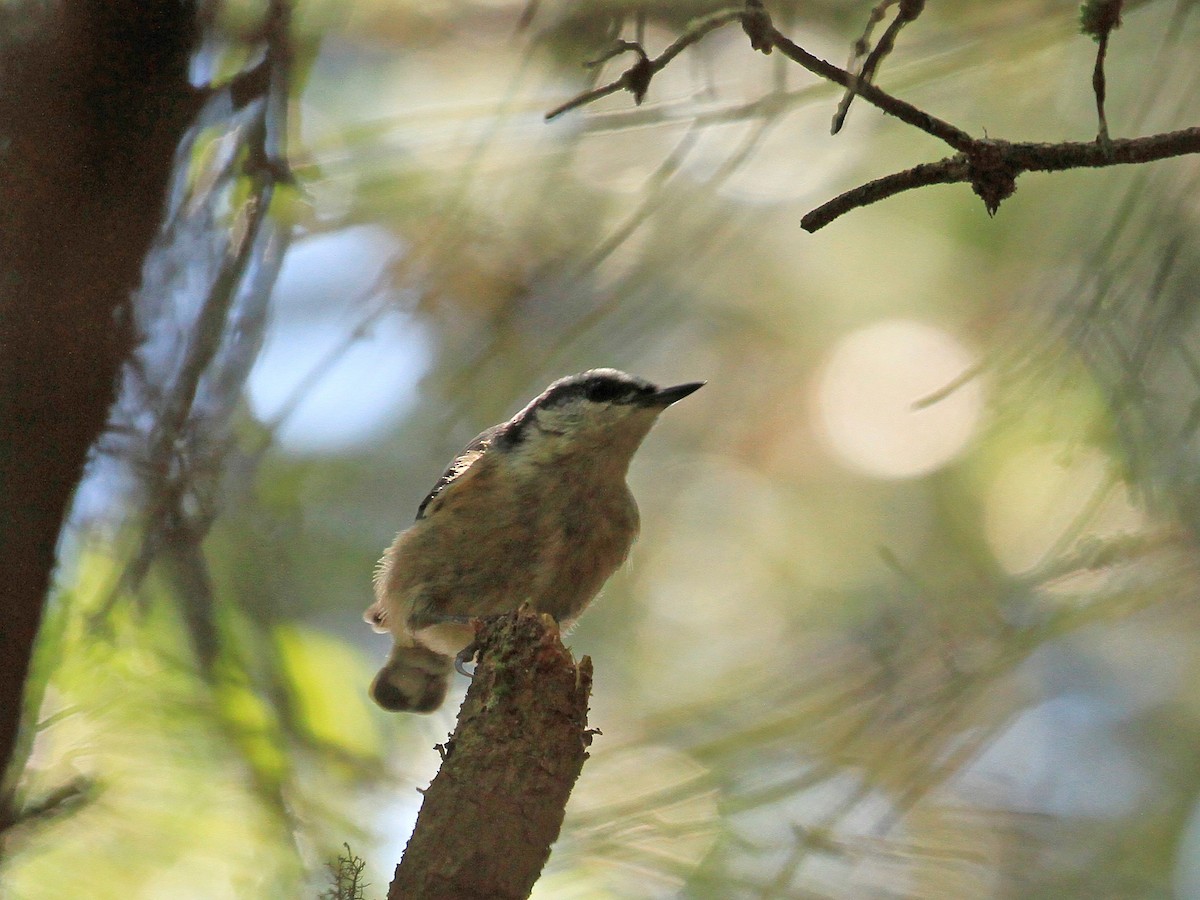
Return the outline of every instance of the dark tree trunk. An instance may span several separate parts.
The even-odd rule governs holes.
[[[23,691],[54,565],[57,539],[89,448],[103,428],[119,368],[132,340],[122,323],[146,253],[162,217],[165,190],[176,146],[198,107],[198,97],[187,81],[188,61],[197,30],[192,0],[63,0],[57,3],[26,2],[0,7],[0,561],[0,768],[12,762],[20,723]],[[0,827],[10,821],[13,771],[0,792]]]

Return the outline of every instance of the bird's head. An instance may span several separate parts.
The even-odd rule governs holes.
[[[612,455],[613,462],[625,465],[662,411],[702,387],[705,382],[692,382],[663,388],[641,378],[610,368],[599,368],[563,378],[553,383],[510,421],[508,429],[512,446],[535,458],[554,457],[574,452]]]

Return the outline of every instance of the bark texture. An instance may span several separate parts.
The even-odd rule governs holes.
[[[479,632],[480,660],[451,738],[443,750],[444,763],[428,790],[412,836],[390,887],[388,900],[465,900],[469,898],[523,899],[529,895],[560,832],[567,800],[587,756],[592,734],[585,725],[591,685],[591,662],[586,656],[577,665],[560,641],[557,625],[551,619],[524,609],[486,623]]]

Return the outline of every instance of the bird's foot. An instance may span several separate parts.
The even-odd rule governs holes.
[[[473,671],[469,671],[465,668],[465,664],[474,662],[475,657],[479,649],[477,643],[473,640],[457,654],[454,660],[454,667],[457,672],[462,675],[469,678],[473,678]]]

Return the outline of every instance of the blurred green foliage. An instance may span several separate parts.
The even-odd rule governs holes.
[[[73,520],[33,687],[41,706],[22,794],[36,814],[13,833],[0,877],[5,897],[317,897],[345,840],[367,860],[368,894],[382,897],[457,703],[429,717],[390,717],[369,705],[364,690],[387,647],[361,624],[374,561],[460,446],[562,374],[608,364],[666,382],[705,378],[710,386],[663,418],[630,475],[643,512],[642,541],[570,640],[596,663],[592,724],[601,728],[537,897],[1120,897],[1200,895],[1196,532],[1200,524],[1197,162],[1189,157],[1145,167],[1026,177],[993,220],[966,186],[929,188],[856,212],[811,237],[797,223],[810,207],[868,179],[943,155],[944,149],[859,102],[836,139],[826,133],[839,93],[780,59],[752,53],[738,28],[717,32],[656,77],[643,107],[618,94],[548,125],[541,115],[600,77],[581,66],[619,32],[657,50],[716,3],[356,3],[299,3],[289,153],[300,187],[271,206],[295,230],[266,325],[264,355],[247,383],[229,379],[229,440],[193,443],[186,466],[205,527],[159,540],[144,578],[129,575],[158,526],[110,483]],[[886,89],[974,133],[1030,140],[1091,140],[1097,129],[1089,78],[1096,50],[1061,3],[930,3],[876,79]],[[1108,52],[1109,123],[1115,137],[1194,125],[1198,110],[1193,3],[1130,2]],[[768,4],[779,26],[807,48],[840,62],[863,27],[870,4]],[[219,222],[234,229],[249,186],[207,196],[239,138],[211,122],[188,163],[191,191],[228,205]],[[261,9],[233,2],[216,10],[212,70],[226,78],[245,62]]]

